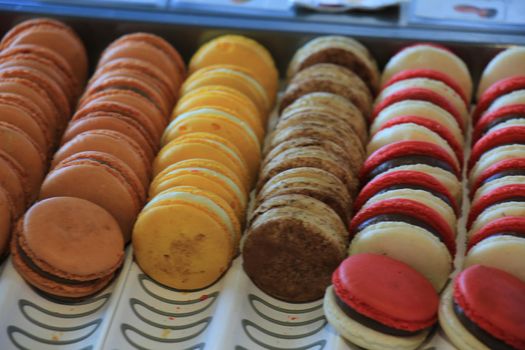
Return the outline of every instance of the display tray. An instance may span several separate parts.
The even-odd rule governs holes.
[[[192,292],[181,292],[161,286],[144,275],[132,259],[132,248],[128,247],[125,264],[114,281],[102,292],[84,301],[75,303],[52,300],[29,287],[15,271],[9,258],[0,265],[0,349],[60,349],[208,349],[216,350],[223,349],[248,350],[267,349],[277,350],[292,349],[359,349],[338,336],[323,316],[322,300],[299,304],[287,303],[270,297],[253,285],[242,269],[242,257],[238,257],[224,276],[208,289]],[[102,49],[115,38],[128,32],[147,31],[161,35],[172,43],[187,59],[201,43],[219,34],[235,32],[253,37],[269,48],[283,72],[295,49],[315,35],[310,32],[280,33],[272,30],[260,31],[238,28],[234,30],[209,26],[205,23],[191,25],[124,21],[87,18],[67,18],[51,15],[65,21],[77,30],[89,49],[92,64]],[[475,78],[499,47],[490,43],[467,45],[452,41],[445,43],[465,60]],[[409,40],[392,40],[387,30],[381,36],[367,37],[358,32],[349,34],[366,44],[381,65]],[[454,349],[437,326],[421,349]],[[32,15],[27,14],[0,12],[0,29],[3,33],[15,23]],[[458,254],[455,261],[456,267],[461,267],[464,250],[465,225],[463,216],[458,223]],[[463,213],[468,212],[466,190]],[[431,41],[430,37],[413,39]]]

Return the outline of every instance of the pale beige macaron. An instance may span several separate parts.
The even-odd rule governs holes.
[[[446,283],[452,270],[452,258],[446,246],[438,237],[421,227],[404,222],[392,221],[381,222],[370,225],[357,233],[354,237],[349,248],[349,255],[364,253],[372,253],[385,255],[405,263],[424,275],[432,284],[437,291],[440,291]]]
[[[419,44],[406,48],[400,51],[389,60],[383,71],[381,81],[382,86],[395,74],[407,69],[435,69],[447,75],[456,81],[459,85],[467,98],[471,98],[473,86],[469,71],[465,63],[457,56],[448,50],[429,45],[422,44]]]
[[[370,134],[373,135],[377,133],[385,123],[397,117],[408,116],[417,116],[437,122],[447,128],[454,137],[454,138],[460,145],[464,144],[464,139],[463,134],[457,122],[451,114],[442,108],[432,103],[426,101],[404,100],[393,104],[385,108],[375,118],[370,128]]]
[[[477,99],[479,99],[485,90],[498,81],[512,76],[525,75],[525,46],[515,46],[507,49],[501,52],[494,57],[485,68],[481,77],[477,92]]]
[[[296,51],[288,67],[287,76],[290,80],[298,71],[318,63],[331,63],[343,66],[355,72],[368,86],[371,92],[375,93],[378,89],[380,74],[375,60],[366,47],[352,38],[340,36],[320,36],[308,42]]]
[[[525,90],[518,90],[511,92],[502,96],[498,98],[491,104],[486,113],[494,111],[503,107],[512,105],[521,104],[525,104]]]
[[[461,96],[453,89],[443,82],[437,80],[426,78],[412,78],[399,81],[383,89],[376,99],[375,101],[375,105],[379,104],[386,98],[405,89],[420,88],[432,91],[432,92],[436,93],[444,98],[458,111],[462,118],[464,125],[468,125],[470,117],[470,115],[466,105]]]
[[[485,226],[491,222],[497,219],[508,216],[525,217],[525,202],[518,202],[510,201],[493,205],[488,207],[479,214],[473,223],[467,235],[467,240],[471,237]]]
[[[474,184],[476,180],[481,174],[484,170],[500,161],[508,159],[521,158],[525,157],[525,145],[517,144],[511,144],[496,147],[482,154],[469,173],[469,181],[470,185]]]

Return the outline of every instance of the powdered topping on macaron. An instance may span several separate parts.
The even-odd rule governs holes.
[[[484,345],[491,349],[525,349],[525,333],[522,328],[525,323],[525,283],[508,273],[498,269],[479,265],[475,265],[460,273],[454,281],[453,304],[454,313],[465,328]]]
[[[406,264],[385,256],[370,254],[356,254],[343,261],[333,275],[332,280],[339,307],[350,317],[375,330],[388,334],[406,336],[430,327],[436,322],[437,317],[438,297],[432,285],[420,274]]]

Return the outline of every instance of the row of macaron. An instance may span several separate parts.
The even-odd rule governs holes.
[[[424,341],[437,321],[439,294],[446,284],[452,271],[456,250],[457,219],[461,214],[463,152],[465,135],[469,122],[468,106],[471,87],[469,72],[464,62],[444,47],[425,44],[417,44],[401,50],[388,61],[383,72],[381,90],[377,97],[369,119],[371,128],[366,160],[360,172],[362,188],[354,203],[354,215],[349,225],[350,237],[349,258],[342,263],[332,276],[332,285],[325,293],[324,308],[327,319],[343,337],[360,346],[370,349],[398,348],[403,349],[415,349]]]
[[[12,263],[21,276],[31,285],[51,296],[61,298],[83,298],[98,292],[110,282],[123,262],[125,244],[129,241],[135,220],[144,203],[151,176],[153,157],[158,150],[158,145],[185,74],[185,66],[177,51],[163,39],[152,34],[135,33],[122,36],[109,45],[102,54],[97,67],[78,103],[77,108],[66,129],[60,146],[53,157],[50,170],[40,188],[39,201],[29,209],[14,228],[11,241]],[[55,254],[58,245],[63,254]]]
[[[40,184],[47,170],[49,159],[70,117],[70,112],[83,88],[87,72],[87,59],[85,47],[72,29],[58,21],[43,19],[38,19],[20,23],[7,32],[0,42],[0,201],[1,205],[0,226],[0,258],[7,250],[12,225],[38,195]]]
[[[330,282],[331,273],[347,255],[348,238],[347,223],[351,216],[354,197],[358,189],[358,175],[365,157],[365,147],[368,137],[366,119],[371,112],[373,97],[377,89],[379,73],[376,63],[364,46],[350,37],[326,36],[310,40],[295,53],[288,67],[289,81],[280,102],[279,113],[271,123],[272,130],[265,143],[263,160],[247,231],[242,243],[243,267],[249,277],[261,290],[274,297],[291,302],[304,302],[319,299]]]
[[[136,260],[141,269],[154,280],[164,285],[181,290],[203,289],[216,281],[228,270],[234,257],[238,255],[242,229],[244,225],[249,194],[255,182],[261,159],[261,144],[264,138],[267,120],[275,98],[277,83],[277,72],[271,55],[261,44],[248,38],[236,35],[225,35],[214,39],[201,46],[191,59],[189,65],[190,75],[181,88],[181,95],[161,140],[161,149],[154,162],[153,172],[155,176],[149,190],[149,201],[140,214],[134,228],[132,240]]]

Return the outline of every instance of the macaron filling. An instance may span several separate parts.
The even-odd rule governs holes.
[[[422,164],[430,166],[439,168],[451,173],[451,174],[455,174],[454,169],[446,162],[431,156],[421,155],[407,155],[409,156],[404,156],[393,158],[382,163],[370,171],[367,177],[367,181],[371,180],[377,176],[389,170],[400,166]]]

